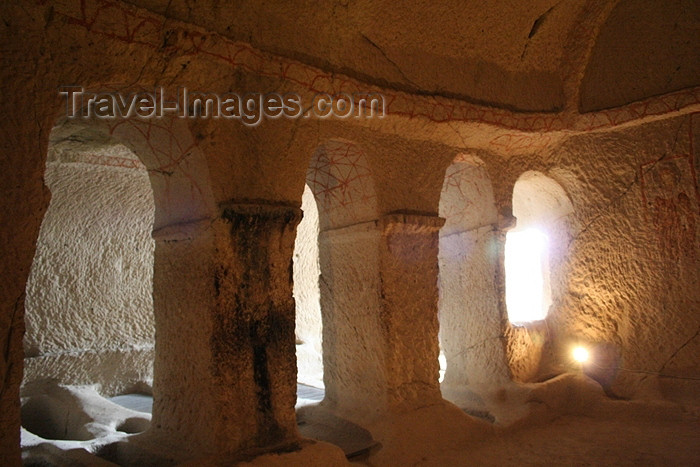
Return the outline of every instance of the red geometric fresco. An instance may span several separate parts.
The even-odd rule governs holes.
[[[496,221],[494,198],[491,183],[482,161],[476,158],[460,154],[447,169],[440,198],[439,215],[447,220],[441,232],[443,235],[464,231],[491,224]]]
[[[307,183],[314,194],[318,205],[321,228],[332,228],[345,226],[377,218],[377,200],[372,176],[365,157],[361,150],[353,143],[340,140],[332,140],[319,147],[312,158],[307,174]]]
[[[298,62],[259,51],[248,44],[232,41],[222,36],[204,34],[190,29],[174,44],[167,44],[163,36],[167,31],[166,25],[172,30],[177,30],[177,22],[146,12],[107,0],[64,0],[55,3],[55,13],[64,17],[66,22],[84,28],[93,34],[182,57],[203,57],[226,64],[232,68],[283,80],[309,92],[336,94],[340,93],[373,92],[381,93],[385,97],[386,110],[389,115],[411,118],[423,118],[433,122],[476,122],[526,132],[541,132],[571,130],[583,132],[612,127],[646,117],[661,115],[700,103],[700,87],[686,89],[612,109],[578,115],[574,113],[518,113],[440,97],[418,96],[368,85],[343,76],[338,76]],[[504,143],[520,145],[529,143],[512,139]],[[501,138],[495,145],[504,144]]]

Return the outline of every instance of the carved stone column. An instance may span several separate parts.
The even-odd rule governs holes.
[[[227,204],[222,207],[222,216],[230,230],[228,240],[216,252],[230,254],[230,262],[220,263],[215,278],[217,309],[211,341],[213,353],[214,374],[225,387],[226,399],[237,401],[234,410],[243,410],[247,413],[252,430],[244,445],[271,446],[287,443],[297,439],[295,410],[296,390],[295,314],[292,291],[293,287],[292,262],[296,228],[302,217],[300,208],[282,205],[254,204]]]
[[[324,377],[327,392],[324,406],[340,415],[361,423],[369,423],[390,412],[405,410],[441,400],[438,384],[438,369],[437,273],[438,232],[444,220],[434,216],[391,214],[378,220],[321,232],[320,239],[321,283],[321,303],[324,325]]]
[[[320,280],[320,295],[323,326],[323,350],[325,394],[324,406],[342,416],[357,422],[372,420],[386,410],[387,403],[384,338],[380,319],[382,306],[379,258],[379,244],[382,237],[375,220],[350,226],[322,231],[319,236]]]
[[[294,303],[292,296],[292,260],[295,229],[302,216],[298,208],[280,205],[227,203],[221,206],[221,217],[213,222],[209,220],[169,227],[154,233],[156,240],[154,280],[154,303],[156,315],[156,357],[154,381],[155,400],[151,435],[180,453],[178,457],[234,456],[241,452],[254,453],[295,443],[298,439],[294,409],[296,394],[296,373]]]
[[[386,370],[388,377],[388,392],[390,406],[397,410],[409,409],[441,400],[438,379],[439,371],[438,314],[438,233],[445,220],[436,216],[408,214],[391,214],[381,218],[382,238],[380,251],[382,306],[381,321],[386,352]]]

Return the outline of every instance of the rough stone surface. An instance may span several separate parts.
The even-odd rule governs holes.
[[[231,236],[219,244],[219,255],[230,255],[228,261],[222,262],[215,273],[214,284],[217,309],[213,322],[214,328],[210,340],[214,383],[220,393],[216,399],[224,413],[218,416],[219,424],[211,433],[222,446],[216,446],[215,452],[226,450],[233,452],[241,449],[280,445],[293,442],[298,438],[294,410],[296,395],[296,378],[294,301],[292,295],[292,258],[296,228],[301,218],[301,211],[297,208],[275,205],[253,205],[228,203],[222,206],[222,216]],[[231,431],[240,429],[240,425],[229,421],[232,416],[239,416],[245,410],[244,420],[250,428],[231,437]]]
[[[337,230],[322,232],[320,236],[321,286],[321,309],[324,316],[323,345],[325,398],[324,402],[352,420],[376,418],[387,406],[385,357],[382,351],[382,328],[379,315],[381,300],[378,253],[381,234],[373,222]],[[343,258],[333,262],[332,258]]]
[[[86,163],[89,158],[136,158],[126,147],[100,151],[86,146],[64,151],[74,157],[75,161],[68,161],[60,155],[50,156],[45,175],[46,183],[52,194],[52,201],[44,218],[37,242],[37,250],[27,285],[25,351],[27,359],[24,382],[42,378],[55,378],[64,383],[83,384],[100,383],[104,394],[112,395],[140,382],[149,382],[152,378],[154,331],[152,293],[153,241],[151,237],[154,208],[152,191],[145,169],[118,168]]]
[[[384,352],[386,353],[386,367],[389,403],[393,412],[400,412],[441,401],[438,383],[439,366],[438,321],[437,317],[438,295],[437,281],[438,273],[438,233],[444,222],[440,217],[409,214],[392,214],[382,217],[381,224],[383,229],[379,255],[381,276],[382,309],[380,314]],[[416,290],[423,291],[410,301],[405,300]]]
[[[637,127],[613,134],[587,135],[575,138],[557,150],[554,157],[576,177],[576,182],[562,182],[573,202],[575,214],[566,264],[568,281],[563,287],[566,292],[550,320],[550,328],[556,329],[554,357],[563,363],[571,345],[578,341],[592,346],[607,345],[614,347],[621,360],[611,371],[617,373],[609,388],[620,397],[659,397],[661,388],[677,387],[669,391],[684,400],[698,400],[697,385],[690,383],[697,373],[697,361],[692,352],[697,345],[700,326],[697,247],[700,243],[697,220],[700,210],[696,174],[698,127],[695,114]],[[582,167],[582,154],[586,154],[588,163]],[[681,386],[688,392],[682,396]]]

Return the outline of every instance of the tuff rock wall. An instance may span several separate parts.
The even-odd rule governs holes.
[[[154,209],[153,196],[147,172],[136,156],[123,146],[90,148],[84,144],[66,148],[53,144],[44,179],[52,195],[52,201],[43,219],[26,291],[26,316],[24,385],[47,377],[64,384],[99,384],[104,395],[113,395],[133,389],[147,390],[152,380],[154,329],[152,289],[154,244],[151,237]],[[121,162],[122,168],[106,164]]]
[[[698,114],[690,114],[611,133],[576,136],[552,152],[553,177],[561,181],[574,205],[572,236],[567,256],[565,294],[548,322],[553,329],[554,353],[562,353],[576,340],[591,345],[598,361],[587,370],[613,393],[621,397],[668,397],[682,401],[698,400],[698,388],[693,379],[697,371],[697,360],[693,355],[699,344],[700,315],[698,311],[698,222],[699,207],[697,139],[699,135]]]

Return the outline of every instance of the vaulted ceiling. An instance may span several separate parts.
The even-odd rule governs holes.
[[[233,39],[248,42],[259,49],[294,58],[328,71],[334,71],[371,83],[422,94],[440,95],[522,111],[598,110],[700,84],[700,3],[695,0],[547,0],[513,1],[454,0],[438,2],[381,0],[303,0],[299,1],[243,0],[228,2],[217,0],[128,0],[134,4],[165,16],[195,24]]]

